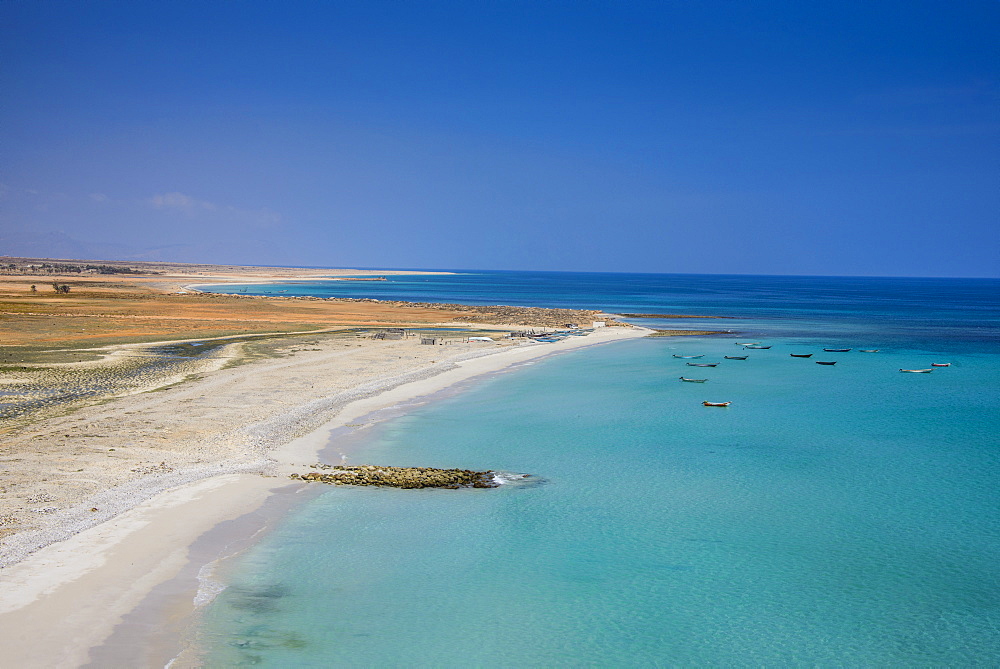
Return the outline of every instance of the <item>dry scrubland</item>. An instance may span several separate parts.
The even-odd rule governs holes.
[[[131,268],[157,274],[26,274],[11,270],[0,279],[0,565],[15,562],[34,549],[113,516],[167,488],[223,472],[269,471],[268,451],[316,429],[355,399],[370,397],[406,382],[432,377],[461,361],[495,352],[500,347],[527,345],[509,339],[499,343],[464,343],[465,335],[528,327],[559,326],[569,322],[589,323],[599,312],[369,301],[177,294],[185,285],[199,282],[256,281],[337,274],[336,270],[303,270],[122,263]],[[412,330],[443,325],[465,328],[445,335],[448,345],[422,346],[417,335],[395,340],[371,339],[372,328],[405,327]],[[69,286],[69,292],[55,292],[52,282]]]
[[[143,275],[50,275],[0,274],[0,327],[7,363],[16,363],[35,352],[68,347],[82,348],[114,344],[295,331],[311,331],[324,328],[371,326],[411,326],[447,323],[485,323],[518,326],[560,326],[567,322],[595,317],[599,311],[423,304],[391,301],[212,295],[183,292],[185,285],[200,283],[253,282],[298,278],[316,278],[343,275],[378,275],[414,273],[359,270],[308,270],[153,263],[106,263],[158,273]],[[22,265],[42,261],[0,257],[0,267],[15,259]],[[69,293],[56,293],[52,282],[70,287]]]

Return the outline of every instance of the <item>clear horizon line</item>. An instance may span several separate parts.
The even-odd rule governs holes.
[[[89,263],[109,262],[160,265],[255,267],[275,269],[287,269],[336,270],[353,269],[371,271],[412,271],[466,273],[489,272],[522,272],[582,274],[658,275],[663,276],[725,276],[758,277],[823,278],[874,278],[897,279],[957,279],[1000,280],[1000,274],[991,276],[981,275],[958,276],[944,275],[839,274],[757,273],[687,272],[614,271],[602,270],[530,269],[411,267],[396,266],[324,265],[264,264],[225,262],[200,262],[126,259],[96,259],[62,258],[1,255],[0,260],[38,260],[64,262]]]

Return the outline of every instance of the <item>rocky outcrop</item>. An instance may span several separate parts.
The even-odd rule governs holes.
[[[704,336],[711,335],[726,334],[728,331],[692,330],[659,330],[653,329],[645,336],[650,337],[661,337],[680,336],[684,335],[689,336]]]
[[[456,469],[441,469],[421,467],[401,467],[368,465],[348,466],[333,466],[320,464],[312,467],[328,471],[302,474],[292,473],[289,478],[305,481],[313,481],[336,485],[381,486],[412,489],[425,488],[444,488],[448,489],[471,488],[492,488],[498,486],[491,471],[476,471]]]

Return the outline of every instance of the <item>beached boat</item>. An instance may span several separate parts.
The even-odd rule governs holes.
[[[843,349],[829,348],[822,349],[826,352],[848,352],[852,350],[853,349],[847,348]]]
[[[825,365],[831,366],[836,364],[836,361],[816,361],[815,360],[816,364]]]
[[[682,382],[684,382],[703,383],[707,381],[707,379],[694,379],[682,377],[679,377]]]
[[[745,360],[749,357],[747,356],[724,356],[725,359],[734,360]]]
[[[859,352],[868,353],[872,353],[879,352],[879,349],[870,349],[866,350],[862,349],[863,350],[859,350]]]
[[[689,366],[702,367],[715,367],[719,364],[717,363],[685,363]]]
[[[900,369],[899,372],[918,373],[929,373],[934,370],[929,368],[927,369]]]
[[[743,348],[748,349],[769,349],[772,347],[770,346],[750,345]]]
[[[686,356],[673,354],[673,358],[688,359],[695,359],[704,357],[704,355],[690,355]]]
[[[725,407],[729,406],[732,402],[723,402],[719,403],[703,401],[703,406],[714,407]]]
[[[951,363],[931,363],[933,368],[934,367],[947,367],[951,365]]]
[[[790,354],[791,357],[804,358],[808,358],[812,356],[814,354]]]

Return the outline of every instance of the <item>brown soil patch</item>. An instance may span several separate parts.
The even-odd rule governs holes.
[[[117,343],[212,337],[271,332],[300,332],[334,327],[411,326],[445,323],[498,323],[528,326],[554,326],[572,322],[586,323],[597,311],[552,310],[510,307],[479,307],[345,299],[234,296],[175,292],[184,284],[209,281],[248,281],[286,279],[298,276],[320,276],[356,272],[352,270],[301,270],[273,268],[240,268],[229,266],[188,266],[199,271],[180,272],[185,266],[154,264],[162,274],[144,276],[130,275],[0,275],[0,336],[5,347],[96,346]],[[51,284],[69,285],[69,293],[57,293]]]

